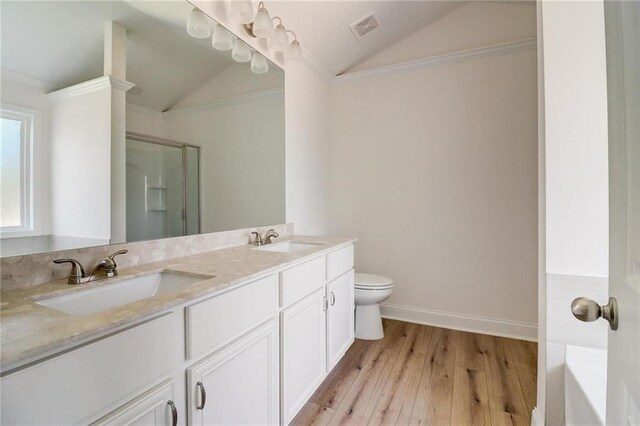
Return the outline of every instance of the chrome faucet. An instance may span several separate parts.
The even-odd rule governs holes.
[[[127,253],[129,251],[125,249],[117,251],[109,256],[102,259],[98,262],[91,274],[87,276],[81,263],[74,259],[67,258],[55,259],[53,262],[57,264],[66,263],[71,263],[72,265],[70,274],[68,278],[68,284],[81,284],[117,276],[118,275],[117,266],[115,259],[116,256]]]
[[[252,235],[256,235],[253,241],[253,244],[257,246],[261,246],[267,244],[271,244],[273,238],[279,238],[279,234],[273,229],[269,229],[265,234],[263,238],[259,232],[255,231],[251,232]]]

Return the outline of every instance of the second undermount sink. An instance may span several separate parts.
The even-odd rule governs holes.
[[[34,302],[39,305],[74,315],[88,315],[102,312],[141,300],[164,294],[178,293],[195,283],[214,278],[214,276],[193,274],[171,271],[161,271],[121,280],[112,284],[108,283],[99,287],[83,290],[79,290],[71,293],[44,299]]]
[[[276,243],[265,245],[256,249],[261,251],[280,252],[286,253],[299,252],[311,249],[318,246],[322,245],[323,243],[302,242],[298,241],[285,241],[287,242]]]

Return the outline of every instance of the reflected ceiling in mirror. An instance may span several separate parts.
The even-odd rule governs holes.
[[[3,2],[1,19],[2,135],[2,198],[0,202],[0,249],[3,257],[81,247],[178,236],[267,225],[285,222],[284,141],[284,72],[205,15],[197,12],[186,1],[110,1],[106,2],[32,1],[28,2]],[[195,16],[200,31],[187,31]]]

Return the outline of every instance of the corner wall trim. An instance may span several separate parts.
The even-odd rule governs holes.
[[[284,94],[284,89],[280,88],[272,89],[246,94],[236,96],[190,106],[180,107],[162,112],[162,114],[170,115],[194,112],[242,103],[261,98],[280,95]]]
[[[66,87],[47,94],[48,98],[54,100],[59,100],[87,93],[109,87],[115,90],[120,90],[125,92],[132,88],[135,84],[130,82],[118,79],[108,76],[104,76]]]
[[[465,315],[454,313],[430,310],[415,307],[385,303],[380,305],[383,318],[385,318],[463,331],[492,335],[531,341],[537,341],[537,326],[533,324],[482,317]]]
[[[502,55],[530,50],[535,50],[537,47],[537,38],[531,38],[518,41],[477,48],[428,57],[420,59],[359,71],[344,74],[333,78],[333,82],[338,84],[350,82],[357,80],[388,75],[405,72],[409,72],[424,68],[453,63],[480,58],[492,57]]]

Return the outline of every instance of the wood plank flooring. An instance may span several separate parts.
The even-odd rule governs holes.
[[[338,424],[363,425],[530,425],[530,416],[536,400],[537,343],[445,329],[384,319],[385,337],[378,341],[356,341],[291,423],[295,425],[334,425]]]

